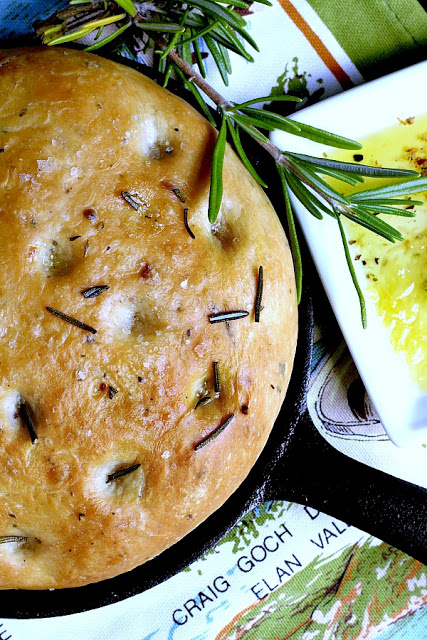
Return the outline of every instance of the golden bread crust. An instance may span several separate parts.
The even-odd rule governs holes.
[[[212,228],[207,217],[211,152],[217,135],[213,128],[187,104],[132,69],[84,52],[55,48],[0,51],[0,467],[0,588],[52,588],[73,587],[105,579],[134,568],[173,544],[217,509],[245,478],[265,444],[284,397],[292,368],[297,336],[297,310],[293,269],[287,241],[270,202],[228,147],[224,167],[224,198],[218,222]],[[236,309],[249,311],[246,317],[228,322],[210,323],[210,314]],[[259,266],[265,271],[260,322],[253,321]],[[75,326],[47,310],[47,306],[89,325]],[[233,414],[231,421],[215,439],[195,448]],[[218,363],[220,390],[215,389],[214,362]],[[102,286],[88,297],[81,291]],[[188,230],[184,223],[184,208],[188,209]]]

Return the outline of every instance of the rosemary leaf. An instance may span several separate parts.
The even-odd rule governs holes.
[[[230,60],[229,50],[230,45],[228,43],[225,47],[222,43],[218,43],[218,47],[224,61],[225,67],[227,71],[228,75],[232,73],[231,61]]]
[[[401,177],[408,177],[418,175],[416,171],[410,170],[405,170],[390,168],[374,167],[357,163],[346,162],[324,158],[315,157],[291,152],[287,152],[288,156],[319,166],[326,167],[343,171],[350,172],[353,174],[361,174],[370,177],[382,177],[386,178]]]
[[[79,39],[89,34],[92,29],[88,28],[82,28],[82,29],[63,35],[53,38],[47,41],[44,40],[44,44],[46,44],[49,46],[63,44],[67,42],[71,42]]]
[[[271,95],[263,97],[253,99],[246,101],[242,103],[234,103],[232,107],[227,109],[229,111],[234,111],[256,104],[268,102],[279,101],[287,101],[300,102],[302,101],[299,97],[285,94],[283,95]],[[297,155],[296,153],[292,155]]]
[[[298,121],[295,121],[301,131],[295,133],[295,135],[309,139],[319,143],[324,144],[338,148],[347,149],[359,149],[363,146],[358,142],[332,133]]]
[[[178,42],[180,34],[176,33],[175,33],[170,40],[169,44],[167,47],[160,56],[160,59],[166,59],[166,58],[169,54],[176,46]],[[185,25],[185,21],[189,13],[189,8],[187,8],[179,22],[179,24],[185,28],[184,25]],[[180,42],[181,42],[182,45],[182,39]]]
[[[190,37],[185,40],[181,41],[181,44],[188,42],[193,44],[203,37],[206,34],[210,32],[220,24],[219,20],[214,22],[209,24],[205,27],[198,31],[193,31]],[[186,18],[184,25],[191,26],[195,28],[193,23]]]
[[[264,129],[268,131],[273,131],[277,129],[277,126],[266,119],[261,119],[258,115],[259,110],[253,110],[258,113],[253,116],[249,116],[244,113],[231,113],[227,110],[225,113],[236,122],[243,128],[243,125],[254,128],[257,127]],[[253,130],[260,136],[263,135],[256,129]],[[263,137],[268,143],[268,139],[264,136]],[[260,139],[258,136],[256,139]]]
[[[185,28],[183,26],[176,24],[164,22],[148,21],[144,22],[137,22],[133,24],[138,27],[145,31],[152,31],[160,33],[176,33],[180,34],[185,32]]]
[[[362,176],[356,175],[352,175],[349,173],[342,172],[330,169],[323,167],[315,167],[314,172],[321,175],[330,177],[335,179],[335,180],[343,182],[352,186],[359,186],[364,180]],[[301,163],[303,167],[305,163]],[[310,167],[307,162],[307,167]]]
[[[268,186],[260,177],[249,160],[245,152],[240,139],[239,131],[234,125],[230,119],[226,116],[228,126],[231,136],[233,142],[236,150],[244,165],[252,176],[258,183],[265,188],[268,188]]]
[[[262,144],[268,144],[269,142],[268,138],[264,135],[257,129],[251,124],[247,122],[244,116],[239,114],[234,114],[233,119],[239,126],[243,130],[247,133],[258,142]]]
[[[32,419],[29,412],[28,407],[24,399],[22,397],[20,403],[18,410],[18,413],[21,419],[28,431],[32,444],[36,443],[38,439]]]
[[[109,399],[113,399],[118,392],[118,390],[113,387],[110,384],[108,388],[108,393]]]
[[[212,398],[209,396],[205,396],[201,398],[200,398],[196,404],[194,408],[194,410],[195,410],[201,406],[202,406],[212,401]]]
[[[98,285],[86,289],[81,291],[81,296],[82,294],[84,298],[93,298],[97,297],[103,292],[109,289],[109,285]]]
[[[209,31],[209,35],[217,44],[222,54],[223,52],[220,45],[239,55],[240,55],[250,62],[254,62],[252,56],[247,52],[242,43],[238,39],[238,44],[236,44],[236,37],[233,30],[227,25],[218,22],[213,29]],[[224,66],[228,73],[231,73],[231,67],[228,60],[223,57]],[[230,36],[225,27],[228,27],[235,38]]]
[[[214,377],[214,390],[216,394],[220,394],[221,388],[219,373],[219,365],[218,361],[214,361],[213,365]]]
[[[89,332],[93,334],[97,334],[97,330],[83,322],[80,321],[60,311],[54,309],[50,307],[46,307],[46,310],[53,315],[81,329]]]
[[[106,483],[109,483],[116,480],[121,478],[133,472],[138,469],[141,465],[142,464],[138,463],[134,465],[131,465],[133,466],[118,471],[107,476]]]
[[[231,320],[236,320],[248,316],[250,312],[243,310],[236,310],[234,311],[228,311],[215,313],[209,315],[209,322],[212,324],[222,322],[227,322]]]
[[[232,27],[237,28],[246,26],[245,20],[241,16],[234,12],[220,6],[216,2],[209,0],[187,0],[187,5],[199,8],[207,14],[217,19],[222,19]]]
[[[234,419],[234,414],[231,414],[225,421],[220,424],[218,428],[214,431],[207,437],[195,446],[195,451],[197,451],[214,440],[230,423]]]
[[[43,39],[45,43],[50,39],[52,39],[53,35],[57,33],[62,31],[64,27],[64,23],[61,24],[52,26],[43,30]]]
[[[322,202],[308,190],[306,186],[295,177],[290,171],[286,170],[286,179],[289,187],[296,197],[311,214],[319,220],[323,219],[322,211],[330,215],[330,212]]]
[[[210,35],[205,35],[204,39],[209,50],[217,66],[222,79],[225,85],[228,86],[228,68],[226,60],[224,58],[222,50],[220,49],[220,45],[218,45]]]
[[[140,205],[139,204],[132,196],[130,192],[125,191],[121,191],[121,195],[126,202],[135,210],[138,210]]]
[[[259,266],[258,276],[258,280],[256,293],[255,304],[255,322],[259,322],[260,320],[261,305],[262,301],[263,285],[263,267]]]
[[[18,535],[6,535],[4,536],[0,536],[0,544],[11,543],[11,542],[16,543],[25,543],[29,541],[30,539],[29,537]]]
[[[166,88],[173,69],[173,65],[169,64],[168,64],[166,68],[166,69],[163,82],[163,88]]]
[[[108,35],[104,38],[89,46],[84,49],[87,53],[88,52],[94,51],[102,47],[111,42],[115,39],[119,37],[131,26],[131,22],[129,22],[117,29],[112,33]]]
[[[186,229],[188,233],[192,239],[195,239],[195,236],[193,232],[189,226],[188,221],[188,208],[184,208],[184,224]]]
[[[115,0],[116,4],[123,9],[133,18],[136,14],[136,10],[135,6],[132,1],[133,0]]]
[[[179,188],[173,188],[172,191],[178,198],[181,202],[185,204],[185,199],[182,193]]]
[[[217,2],[221,4],[225,4],[229,6],[240,8],[246,10],[249,8],[249,3],[244,1],[245,0],[216,0]]]
[[[220,23],[219,19],[214,20],[213,22],[205,16],[196,12],[191,12],[187,14],[187,15],[183,24],[187,27],[194,29],[203,29],[210,25],[215,26]]]
[[[394,215],[406,217],[413,217],[416,215],[414,211],[405,209],[400,209],[395,207],[391,207],[383,205],[379,205],[376,200],[370,200],[363,203],[364,207],[365,206],[375,214],[379,214]]]
[[[386,222],[376,216],[366,207],[361,205],[352,207],[352,213],[348,212],[344,209],[339,212],[352,221],[370,230],[391,242],[395,242],[395,240],[403,240],[403,236],[399,232]]]
[[[85,26],[86,29],[94,30],[100,28],[98,27],[104,26],[118,22],[126,17],[126,13],[122,13],[117,15],[117,14],[88,22]]]
[[[219,28],[223,33],[225,37],[225,42],[222,43],[231,50],[240,55],[248,61],[250,62],[254,62],[254,58],[247,52],[244,46],[235,34],[233,30],[229,25],[225,24],[221,24]],[[219,35],[217,29],[215,29],[215,34],[213,34],[213,37],[217,37]],[[231,65],[228,72],[231,74],[232,72]]]
[[[352,261],[347,242],[344,229],[339,214],[334,207],[333,212],[335,216],[338,223],[348,269],[349,269],[353,284],[356,290],[359,300],[360,309],[361,315],[361,319],[363,328],[366,328],[367,324],[366,317],[366,309],[365,300],[359,284],[357,278]]]
[[[266,110],[249,107],[245,107],[240,110],[244,115],[248,116],[253,120],[253,124],[262,128],[267,128],[271,130],[279,129],[292,134],[298,134],[301,130],[299,124],[290,119]]]
[[[305,166],[284,154],[293,169],[297,171],[299,175],[298,177],[303,177],[309,186],[317,189],[317,193],[321,193],[334,201],[347,206],[349,203],[348,199],[332,187],[324,180],[318,176],[317,176],[315,172],[307,166]]]
[[[126,12],[118,15],[108,16],[101,19],[88,22],[80,29],[67,34],[64,34],[57,37],[49,38],[49,41],[44,40],[49,46],[62,44],[71,41],[77,40],[87,35],[100,27],[118,22],[126,17]]]
[[[391,198],[375,198],[375,205],[383,206],[381,205],[390,206],[410,206],[412,207],[417,205],[420,206],[424,204],[423,201],[419,201],[410,199],[398,198],[395,199]],[[350,200],[352,197],[350,195]]]
[[[203,78],[206,78],[206,70],[203,61],[202,55],[201,53],[199,44],[197,39],[193,41],[193,50],[195,58],[199,71],[199,72]]]
[[[178,48],[181,56],[184,61],[190,66],[192,66],[193,61],[192,60],[192,55],[190,43],[186,42],[182,43],[180,37],[179,41],[179,45]]]
[[[215,223],[218,216],[221,204],[223,191],[223,167],[226,144],[226,139],[227,125],[226,118],[223,116],[219,132],[212,155],[211,172],[211,177],[209,197],[208,219],[211,224]]]
[[[280,164],[276,163],[276,166],[280,177],[285,204],[285,208],[288,227],[289,238],[294,266],[296,285],[297,303],[299,304],[301,300],[302,290],[302,276],[303,274],[301,253],[296,228],[293,212],[289,196],[289,193],[284,170]]]
[[[177,44],[179,35],[179,33],[175,33],[171,39],[167,47],[161,53],[159,50],[160,58],[161,59],[166,59],[170,52],[174,49]]]
[[[250,44],[255,51],[259,52],[259,48],[256,42],[255,41],[246,30],[245,28],[235,27],[234,28],[235,32],[243,39]],[[262,1],[260,0],[253,0],[256,1]],[[267,4],[267,0],[266,0],[265,4]],[[269,4],[268,2],[269,6],[271,6],[270,2]]]
[[[392,197],[403,195],[409,195],[422,192],[427,190],[427,177],[420,177],[415,179],[392,184],[377,188],[360,191],[351,195],[349,199],[354,202],[364,202],[371,199]]]
[[[101,25],[103,26],[100,26],[94,38],[96,40],[98,40],[102,34],[105,28],[105,25]]]

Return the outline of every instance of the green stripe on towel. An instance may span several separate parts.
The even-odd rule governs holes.
[[[307,0],[326,25],[366,79],[374,78],[425,59],[427,48],[427,13],[417,0]]]

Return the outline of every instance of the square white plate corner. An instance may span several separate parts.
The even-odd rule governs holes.
[[[366,329],[362,329],[359,302],[347,267],[337,223],[326,215],[322,221],[315,218],[291,195],[294,208],[330,302],[347,344],[366,389],[381,421],[391,440],[399,446],[419,445],[427,442],[427,393],[419,388],[412,376],[403,355],[395,352],[373,302],[365,295],[368,320]],[[293,119],[357,140],[396,125],[398,120],[427,113],[427,61],[349,90],[296,113]],[[319,156],[324,152],[331,153],[332,148],[276,130],[271,135],[272,140],[280,149]]]

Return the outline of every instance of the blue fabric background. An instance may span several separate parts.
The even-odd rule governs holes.
[[[32,25],[36,20],[44,18],[55,11],[68,6],[67,0],[39,0],[35,1],[27,0],[16,1],[4,0],[0,0],[0,39],[4,39],[15,38],[24,34],[32,34]]]

